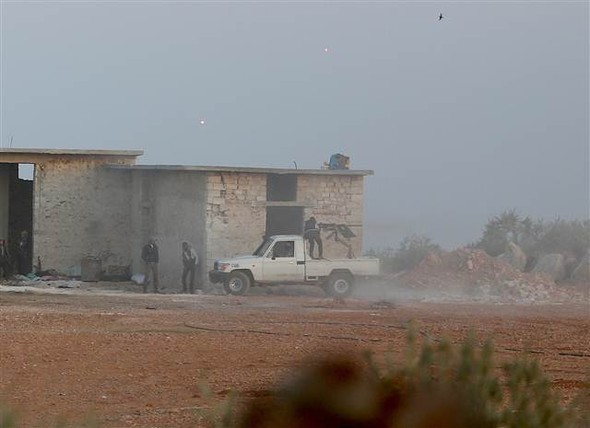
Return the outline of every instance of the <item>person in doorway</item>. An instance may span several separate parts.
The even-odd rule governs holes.
[[[183,266],[182,281],[183,293],[187,293],[194,294],[195,292],[194,283],[197,266],[199,261],[198,256],[194,250],[191,244],[187,242],[182,242],[182,258]],[[187,276],[189,277],[188,287],[187,285]]]
[[[28,231],[24,230],[21,233],[20,238],[17,249],[17,269],[18,273],[22,275],[26,275],[31,272],[32,268],[31,263],[31,243]]]
[[[142,253],[142,260],[144,261],[146,268],[145,279],[143,285],[143,292],[147,294],[148,284],[153,283],[155,293],[159,293],[158,284],[158,272],[159,254],[158,247],[156,243],[155,239],[151,239],[143,248]]]
[[[10,256],[6,242],[4,239],[0,239],[0,279],[2,278],[7,279],[10,274],[10,269],[11,261]]]
[[[318,246],[318,257],[316,258],[323,259],[323,246],[320,234],[320,230],[317,223],[316,218],[312,216],[304,223],[304,239],[309,242],[309,254],[312,259],[315,257],[313,255],[314,251],[316,242]]]

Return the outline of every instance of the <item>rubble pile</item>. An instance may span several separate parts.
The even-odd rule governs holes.
[[[571,290],[558,286],[550,276],[542,273],[522,272],[504,260],[495,258],[490,256],[482,250],[467,248],[460,248],[450,252],[439,251],[430,253],[414,268],[400,275],[399,280],[402,286],[421,291],[430,291],[441,294],[494,298],[507,300],[522,301],[570,300],[580,297]]]

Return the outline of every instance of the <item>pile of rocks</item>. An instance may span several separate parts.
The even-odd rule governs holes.
[[[525,263],[515,250],[512,254],[517,256],[511,259],[506,257],[493,258],[482,250],[467,248],[460,248],[450,252],[431,252],[414,268],[400,275],[398,281],[403,286],[424,291],[431,290],[435,292],[469,296],[521,301],[540,301],[557,300],[561,301],[579,298],[577,294],[570,290],[559,287],[551,276],[543,272],[522,272]]]

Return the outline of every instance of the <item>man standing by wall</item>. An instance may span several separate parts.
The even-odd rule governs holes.
[[[143,292],[147,294],[147,289],[149,284],[153,281],[154,289],[154,293],[159,293],[158,285],[158,273],[159,253],[158,248],[154,239],[150,239],[150,241],[143,247],[142,254],[142,259],[145,263],[146,267],[146,274],[145,279],[143,285]]]
[[[187,293],[194,294],[195,290],[194,287],[194,283],[195,273],[197,268],[198,262],[198,256],[194,250],[191,244],[187,242],[182,242],[182,256],[183,268],[182,279],[183,293]],[[187,288],[187,276],[189,276],[189,284]]]

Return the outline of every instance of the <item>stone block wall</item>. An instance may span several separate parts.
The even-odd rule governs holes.
[[[209,173],[207,179],[206,223],[207,233],[207,261],[208,269],[212,268],[213,263],[216,259],[238,255],[251,254],[261,242],[266,228],[266,174],[224,172],[222,173]]]
[[[314,216],[319,223],[327,223],[348,224],[356,236],[349,241],[351,245],[355,256],[358,257],[362,255],[363,193],[363,176],[312,175],[302,175],[298,177],[297,199],[305,204],[305,219]],[[345,258],[348,251],[346,247],[338,243],[332,238],[328,238],[330,232],[322,231],[321,235],[324,246],[324,258]]]
[[[128,213],[130,188],[129,173],[109,171],[103,168],[103,163],[117,161],[110,158],[98,157],[52,156],[51,160],[40,160],[36,165],[34,184],[33,228],[34,238],[34,263],[40,257],[43,269],[54,269],[67,274],[79,274],[82,258],[89,256],[102,258],[103,266],[128,264],[130,260],[127,236],[130,226]]]

